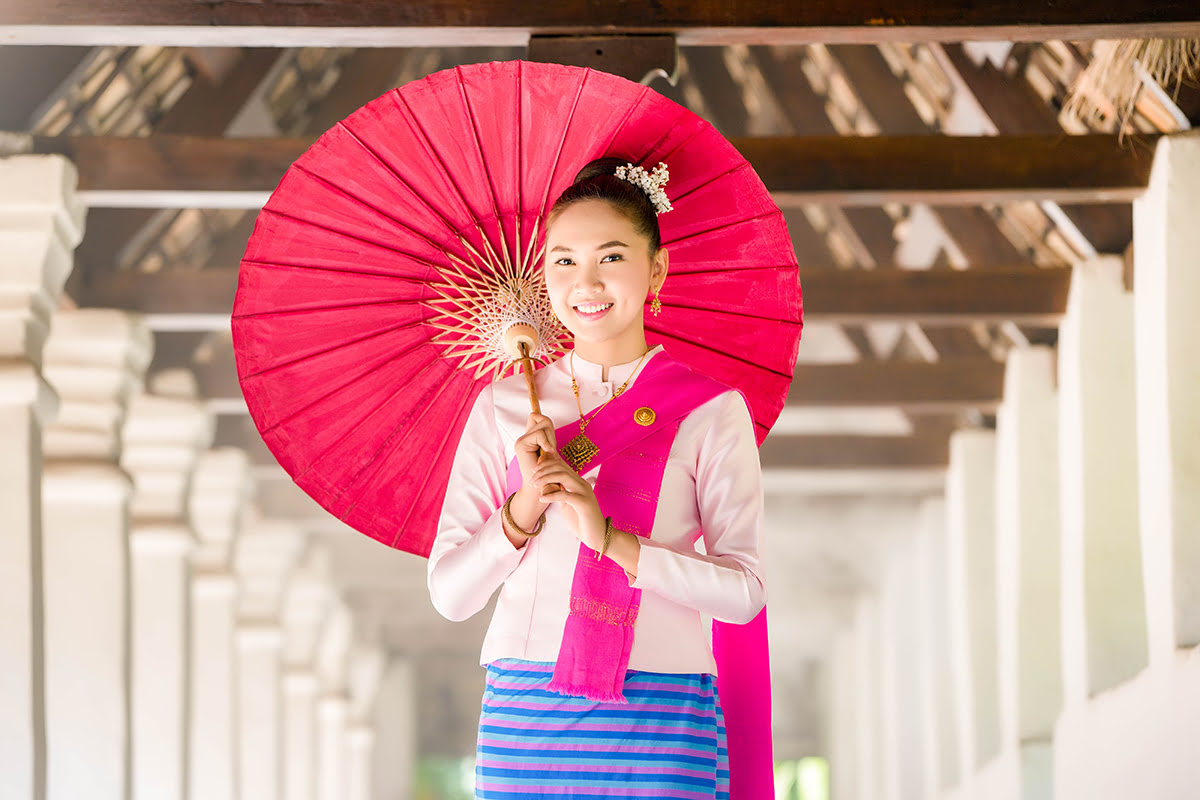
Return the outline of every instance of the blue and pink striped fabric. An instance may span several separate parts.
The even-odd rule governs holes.
[[[529,797],[587,800],[606,798],[640,798],[644,800],[729,800],[729,774],[724,723],[713,677],[705,674],[670,674],[628,670],[623,689],[629,704],[601,703],[547,691],[555,664],[503,659],[488,666],[480,722],[476,767],[476,799],[481,800],[506,800]]]

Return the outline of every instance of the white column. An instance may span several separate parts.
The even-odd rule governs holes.
[[[964,780],[1000,752],[998,704],[996,578],[995,565],[995,435],[988,430],[959,430],[952,435],[946,494],[947,523],[949,543],[950,596],[956,695],[960,734],[959,757]]]
[[[937,796],[957,785],[961,778],[953,663],[951,650],[948,547],[945,501],[935,496],[924,501],[921,508],[918,541],[918,582],[915,588],[921,605],[919,613],[922,630],[919,641],[922,695],[925,706],[923,733],[927,744],[926,761],[927,786],[931,796]]]
[[[829,665],[831,703],[829,726],[831,731],[829,755],[831,794],[840,800],[852,800],[860,795],[857,781],[858,769],[855,739],[859,721],[855,700],[856,666],[854,647],[855,642],[852,628],[846,627],[835,634],[828,661]]]
[[[120,433],[131,396],[140,391],[153,346],[151,334],[136,316],[113,310],[88,309],[58,313],[46,345],[44,373],[61,397],[61,413],[45,435],[46,464],[43,476],[45,604],[47,767],[47,796],[53,800],[72,800],[84,796],[101,800],[124,800],[128,795],[129,734],[128,631],[129,568],[128,541],[132,481],[118,465]]]
[[[134,477],[133,525],[130,540],[132,564],[131,630],[132,738],[132,795],[135,800],[169,800],[185,796],[187,785],[186,735],[189,728],[189,643],[190,569],[188,557],[196,541],[186,510],[192,473],[200,453],[212,443],[213,419],[198,401],[181,396],[142,395],[134,400],[124,429],[125,445],[121,463]],[[161,375],[153,389],[171,392],[186,376]]]
[[[884,576],[881,610],[883,659],[884,713],[883,717],[885,797],[900,800],[923,800],[928,790],[924,746],[926,720],[922,713],[919,661],[920,643],[917,556],[916,549],[910,545],[894,554]]]
[[[347,689],[347,663],[353,630],[352,617],[348,607],[338,604],[326,621],[317,653],[317,671],[322,687],[317,709],[317,753],[318,789],[317,800],[342,800],[346,793],[345,737],[350,710],[350,701]]]
[[[1134,203],[1135,325],[1138,454],[1142,545],[1144,557],[1148,630],[1151,658],[1159,663],[1170,658],[1176,649],[1200,645],[1200,313],[1200,261],[1200,135],[1194,132],[1160,139],[1147,192]]]
[[[18,799],[45,797],[45,748],[43,675],[42,580],[42,429],[54,418],[57,398],[40,373],[42,350],[64,283],[73,266],[73,250],[82,237],[84,210],[75,195],[77,176],[73,164],[57,156],[0,158],[0,250],[3,254],[3,269],[0,273],[0,454],[0,502],[4,531],[0,538],[0,677],[0,772],[6,792]]]
[[[374,738],[374,711],[381,683],[386,667],[386,656],[379,647],[356,644],[351,650],[348,667],[348,684],[350,704],[345,756],[346,770],[346,800],[369,800],[373,797],[372,786],[372,765]]]
[[[232,553],[253,485],[247,455],[238,449],[224,448],[204,452],[194,473],[190,503],[192,519],[199,543],[192,555],[191,603],[191,650],[192,668],[189,749],[189,797],[194,799],[231,800],[237,797],[237,760],[238,744],[235,637],[237,610],[237,579],[232,566]]]
[[[282,744],[284,767],[284,800],[313,800],[317,795],[317,707],[320,685],[316,667],[317,653],[323,626],[338,598],[333,587],[329,554],[323,547],[311,546],[288,582],[282,612],[285,635],[284,651],[283,706],[284,731]]]
[[[1132,677],[1148,663],[1142,565],[1138,527],[1138,487],[1133,346],[1132,297],[1121,288],[1121,259],[1110,257],[1076,266],[1058,342],[1060,482],[1062,541],[1062,658],[1064,699],[1067,704],[1079,703]]]
[[[240,583],[237,632],[240,760],[239,764],[240,792],[243,798],[274,800],[281,797],[283,768],[281,750],[283,686],[283,652],[284,637],[281,616],[281,605],[289,575],[297,562],[305,543],[304,533],[293,524],[270,520],[258,520],[248,524],[236,543],[235,564]]]
[[[1055,353],[1048,347],[1017,348],[1009,353],[1005,373],[1004,398],[997,415],[996,519],[998,590],[1000,705],[1002,735],[1006,745],[1019,747],[1024,799],[1049,797],[1052,790],[1051,746],[1055,723],[1062,708],[1059,604],[1061,594],[1059,576],[1059,474]]]
[[[882,657],[883,653],[880,636],[880,611],[878,598],[870,594],[861,596],[856,603],[853,628],[856,665],[855,674],[856,681],[855,704],[859,712],[859,723],[856,729],[856,764],[859,772],[856,782],[861,800],[881,800],[884,796],[884,775],[883,758],[884,746]]]
[[[375,708],[374,778],[373,786],[376,797],[392,800],[412,800],[417,756],[417,719],[416,674],[414,664],[410,659],[392,657],[384,675]]]

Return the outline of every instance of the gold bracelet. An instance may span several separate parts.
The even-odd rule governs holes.
[[[610,544],[614,527],[611,516],[605,517],[606,527],[603,542],[601,549],[596,552],[596,558],[598,561],[602,559]]]
[[[545,523],[545,511],[539,518],[533,531],[531,532],[526,531],[517,525],[511,513],[511,503],[515,495],[515,492],[506,499],[503,508],[503,519],[513,530],[527,538],[533,538],[541,533]]]

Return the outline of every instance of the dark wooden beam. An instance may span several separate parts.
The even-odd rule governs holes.
[[[302,44],[373,44],[441,46],[455,41],[479,44],[510,43],[514,36],[535,33],[677,33],[689,44],[772,43],[811,41],[888,41],[993,39],[1026,40],[1105,38],[1180,37],[1200,35],[1200,13],[1190,0],[1160,0],[1154,3],[1120,3],[1109,0],[1060,0],[1054,3],[1012,0],[966,5],[950,0],[900,0],[883,4],[877,0],[798,4],[782,0],[748,0],[731,5],[718,0],[599,4],[585,0],[532,4],[508,0],[434,0],[418,3],[398,3],[381,0],[342,0],[336,3],[298,3],[279,0],[251,3],[227,0],[199,3],[188,0],[144,0],[135,4],[113,0],[58,0],[52,4],[36,4],[21,0],[1,0],[0,31],[7,41],[47,44],[128,43],[146,26],[169,26],[154,33],[162,44],[228,43],[291,46]]]
[[[1014,267],[983,270],[838,270],[815,267],[801,269],[806,321],[844,324],[889,321],[914,321],[927,325],[948,325],[1011,320],[1031,325],[1056,325],[1065,310],[1071,272],[1069,268]],[[117,308],[153,314],[229,314],[237,287],[237,268],[226,267],[197,270],[177,270],[148,274],[125,270],[107,275],[78,300],[81,306]]]
[[[760,459],[764,470],[812,469],[831,470],[866,469],[930,469],[947,467],[949,460],[949,435],[942,433],[924,433],[911,436],[806,435],[802,436],[770,435],[760,447]]]
[[[1144,192],[1152,163],[1153,137],[1127,137],[1123,142],[1110,135],[1065,136],[917,137],[774,137],[733,139],[734,143],[751,162],[781,205],[815,202],[878,206],[888,201],[973,204],[1031,199],[1097,202],[1131,200]],[[80,191],[127,192],[236,192],[259,193],[272,191],[287,168],[312,142],[314,138],[218,138],[183,136],[156,136],[139,138],[95,137],[33,137],[33,152],[65,154],[80,168]],[[191,205],[201,205],[203,198],[195,197]]]
[[[887,361],[844,364],[798,364],[787,402],[792,407],[899,407],[908,411],[927,413],[952,412],[971,408],[993,410],[1002,397],[1004,364],[984,359],[957,359],[937,362],[915,362]]]

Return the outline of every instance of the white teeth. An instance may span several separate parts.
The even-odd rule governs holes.
[[[576,308],[580,313],[591,314],[606,310],[612,306],[611,302],[602,304],[595,304],[577,305]]]

